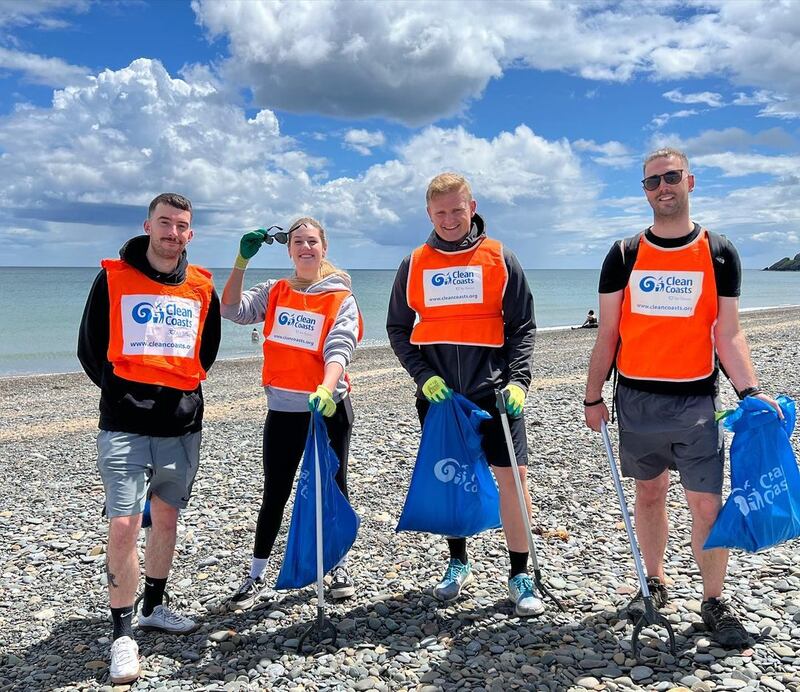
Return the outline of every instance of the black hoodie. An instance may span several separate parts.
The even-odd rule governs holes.
[[[418,346],[410,343],[411,332],[415,323],[416,313],[409,307],[406,292],[410,260],[410,254],[402,261],[396,275],[390,299],[387,320],[387,331],[390,343],[401,363],[418,385],[417,396],[422,398],[421,387],[427,379],[435,375],[441,376],[449,387],[473,400],[491,395],[494,389],[513,382],[527,391],[531,381],[531,364],[536,332],[533,297],[522,269],[514,254],[504,246],[503,255],[508,275],[508,282],[502,299],[505,342],[500,348],[446,344],[437,344]],[[429,246],[444,252],[462,251],[475,245],[485,233],[483,219],[475,213],[470,232],[459,242],[444,241],[433,230],[426,242]]]
[[[110,308],[106,270],[102,269],[98,274],[89,293],[80,326],[77,354],[83,368],[92,381],[101,388],[99,429],[161,437],[173,437],[201,430],[204,404],[201,385],[192,391],[183,391],[168,387],[135,382],[117,377],[107,357],[109,341]],[[146,258],[149,236],[144,235],[132,238],[120,249],[120,258],[152,280],[168,285],[180,285],[185,281],[188,264],[184,250],[175,270],[167,275],[154,270]],[[212,289],[212,297],[203,330],[199,357],[203,367],[207,372],[216,359],[221,334],[219,298]]]

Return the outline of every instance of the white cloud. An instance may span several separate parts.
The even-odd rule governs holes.
[[[680,89],[675,89],[661,94],[668,100],[676,103],[687,104],[705,104],[713,108],[717,108],[724,105],[723,99],[721,94],[707,91],[687,94],[683,94]]]
[[[617,141],[611,141],[600,144],[593,140],[577,139],[572,144],[573,148],[578,151],[595,153],[599,155],[591,157],[596,164],[617,168],[626,168],[636,161],[636,157],[632,155],[627,146]]]
[[[58,58],[50,58],[34,54],[11,50],[0,47],[0,68],[9,70],[22,72],[26,80],[35,83],[58,87],[62,86],[86,83],[89,72],[88,68],[72,65]]]
[[[89,8],[89,0],[1,0],[0,5],[0,27],[15,26],[25,26],[34,25],[39,28],[50,29],[61,28],[67,24],[64,20],[54,17],[53,14],[63,11],[83,12]]]
[[[796,149],[798,145],[797,140],[783,129],[776,127],[754,133],[750,133],[739,127],[732,127],[719,130],[707,130],[694,137],[682,138],[674,134],[660,133],[652,138],[650,148],[654,149],[664,146],[672,146],[686,152],[692,160],[698,156],[723,152],[752,152],[754,148],[765,148],[780,151]]]
[[[344,146],[351,149],[364,156],[368,156],[372,154],[372,148],[381,147],[385,145],[386,139],[384,133],[380,131],[370,131],[363,129],[350,129],[345,133],[344,140]]]
[[[196,15],[211,37],[226,37],[231,55],[222,70],[252,89],[255,102],[265,107],[349,117],[379,116],[419,125],[459,112],[510,66],[563,71],[592,80],[628,81],[638,74],[658,81],[721,76],[737,86],[762,90],[776,99],[761,110],[763,115],[787,118],[800,116],[800,74],[796,61],[800,38],[795,2],[760,3],[707,0],[693,4],[622,1],[506,3],[477,0],[467,3],[444,3],[428,0],[374,3],[321,0],[311,3],[263,3],[240,1],[192,0]],[[685,95],[674,89],[673,96],[715,106],[722,100],[714,91]]]
[[[727,152],[694,157],[694,165],[721,169],[722,177],[740,177],[753,174],[763,174],[775,177],[785,177],[796,181],[800,180],[800,156],[771,156],[756,154],[747,154]]]
[[[699,112],[693,109],[684,109],[670,113],[663,113],[655,116],[654,115],[649,126],[654,129],[659,129],[672,119],[690,117],[698,114]]]

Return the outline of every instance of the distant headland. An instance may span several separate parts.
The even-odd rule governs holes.
[[[770,266],[763,269],[766,271],[800,271],[800,252],[792,259],[786,257],[782,259]]]

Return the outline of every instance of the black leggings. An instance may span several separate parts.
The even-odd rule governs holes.
[[[268,411],[263,432],[263,451],[264,485],[262,501],[257,524],[253,554],[255,558],[265,559],[270,556],[281,525],[285,506],[290,496],[295,476],[304,451],[311,414],[307,412],[292,412]],[[331,445],[341,464],[334,480],[347,498],[347,469],[350,440],[353,421],[353,412],[349,397],[345,397],[338,405],[333,416],[324,419]]]

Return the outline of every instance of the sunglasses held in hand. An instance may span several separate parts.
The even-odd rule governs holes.
[[[264,243],[271,245],[275,241],[281,244],[286,244],[288,241],[288,233],[284,232],[281,227],[274,225],[266,229],[257,229],[264,232]],[[274,233],[270,236],[269,232],[275,229],[279,232]]]
[[[667,185],[676,185],[682,181],[684,169],[666,171],[665,174],[648,176],[641,181],[644,188],[648,191],[654,191],[660,186],[662,177]]]

